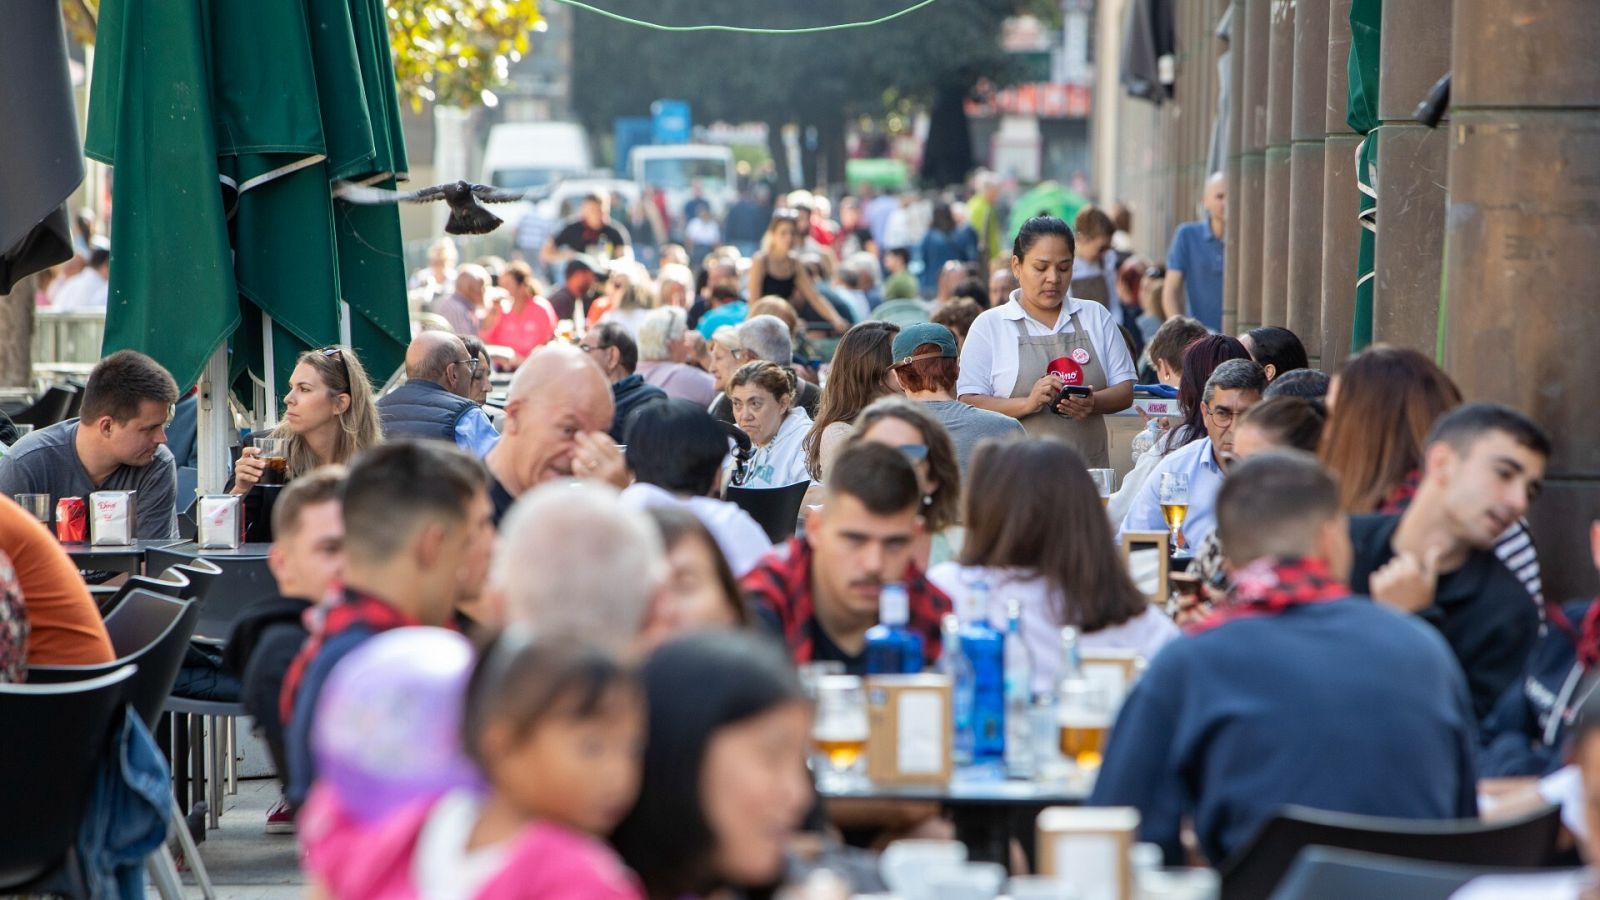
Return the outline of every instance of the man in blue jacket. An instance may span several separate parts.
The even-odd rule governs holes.
[[[1253,457],[1230,473],[1217,498],[1218,529],[1236,586],[1217,612],[1161,651],[1128,697],[1112,731],[1090,804],[1139,808],[1139,839],[1161,845],[1169,865],[1185,860],[1180,836],[1185,818],[1192,820],[1202,853],[1213,864],[1221,864],[1278,810],[1291,804],[1342,812],[1421,819],[1475,817],[1474,718],[1462,676],[1444,640],[1431,628],[1364,598],[1352,597],[1344,582],[1352,551],[1333,480],[1311,456],[1297,451],[1273,451]]]

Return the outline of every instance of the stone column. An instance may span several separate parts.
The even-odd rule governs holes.
[[[1531,509],[1547,598],[1593,596],[1597,585],[1588,545],[1588,524],[1600,516],[1600,424],[1591,399],[1600,364],[1595,362],[1600,319],[1594,286],[1600,282],[1600,63],[1600,22],[1590,0],[1543,0],[1509,16],[1505,0],[1455,0],[1451,123],[1449,127],[1449,205],[1445,243],[1447,294],[1440,315],[1438,348],[1442,362],[1469,399],[1498,401],[1519,408],[1544,426],[1556,443],[1543,492]]]
[[[1240,204],[1237,234],[1239,268],[1237,328],[1242,331],[1258,326],[1262,319],[1262,264],[1265,152],[1267,140],[1267,94],[1268,44],[1271,0],[1241,0],[1245,27],[1243,83],[1240,90],[1242,122],[1239,186]]]
[[[1329,0],[1299,0],[1294,16],[1293,107],[1291,127],[1286,326],[1298,335],[1307,350],[1312,368],[1321,365],[1322,257],[1323,205],[1327,91]]]
[[[1241,194],[1240,190],[1242,139],[1244,117],[1241,101],[1241,92],[1244,79],[1244,45],[1246,26],[1244,5],[1242,0],[1234,12],[1229,43],[1229,112],[1227,126],[1226,186],[1224,299],[1223,304],[1223,330],[1227,333],[1238,333],[1240,248],[1238,233]]]
[[[1326,78],[1324,179],[1323,184],[1321,265],[1322,297],[1320,366],[1332,373],[1348,356],[1351,338],[1360,226],[1358,222],[1359,196],[1356,185],[1355,154],[1361,139],[1347,124],[1348,62],[1351,40],[1349,21],[1351,0],[1329,0]]]
[[[1435,346],[1442,271],[1446,192],[1447,129],[1431,129],[1412,120],[1414,110],[1432,85],[1450,68],[1451,20],[1450,0],[1408,0],[1383,4],[1377,164],[1375,186],[1378,194],[1373,329],[1373,340],[1408,346],[1428,352]]]
[[[1264,174],[1263,238],[1261,245],[1263,279],[1261,287],[1262,313],[1260,324],[1283,326],[1287,320],[1288,257],[1289,239],[1290,147],[1292,127],[1294,76],[1295,5],[1287,0],[1271,0],[1268,42],[1267,133]]]

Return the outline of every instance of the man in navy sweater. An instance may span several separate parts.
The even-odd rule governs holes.
[[[1139,839],[1162,846],[1169,864],[1183,863],[1182,824],[1191,818],[1203,855],[1215,865],[1229,858],[1277,809],[1293,804],[1334,811],[1422,819],[1469,817],[1476,815],[1472,706],[1449,648],[1436,632],[1407,616],[1354,596],[1344,584],[1352,552],[1333,481],[1307,453],[1273,450],[1253,457],[1230,473],[1217,498],[1218,530],[1236,585],[1218,611],[1162,650],[1128,697],[1111,733],[1090,805],[1137,807],[1141,815]]]

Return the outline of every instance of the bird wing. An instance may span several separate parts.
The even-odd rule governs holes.
[[[508,189],[500,188],[490,185],[472,184],[471,189],[472,194],[481,202],[492,203],[519,202],[527,199],[529,192],[525,189]]]
[[[406,192],[401,192],[380,188],[365,186],[346,181],[337,182],[333,192],[334,196],[352,203],[371,205],[389,204],[403,202],[426,202],[445,199],[444,185],[437,185]]]

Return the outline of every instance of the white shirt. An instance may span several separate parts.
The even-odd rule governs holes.
[[[1192,552],[1197,550],[1216,527],[1215,500],[1225,475],[1215,459],[1211,439],[1205,437],[1169,452],[1153,470],[1134,498],[1127,514],[1117,532],[1118,543],[1126,531],[1165,531],[1167,527],[1160,507],[1159,488],[1163,472],[1187,473],[1189,477],[1189,501],[1185,520],[1181,528],[1187,548]]]
[[[55,309],[66,311],[104,311],[107,305],[108,289],[108,282],[96,269],[85,267],[82,271],[63,282],[55,296],[53,305]]]
[[[694,514],[713,536],[735,576],[741,578],[756,566],[762,557],[773,548],[765,532],[746,511],[734,504],[708,497],[679,497],[656,485],[636,482],[622,492],[621,500],[637,509],[662,508],[683,508]]]
[[[457,790],[443,796],[428,815],[419,835],[412,861],[412,877],[420,900],[469,900],[501,870],[510,848],[508,841],[470,851],[466,846],[478,818],[480,803],[471,791]]]
[[[948,595],[959,609],[965,609],[977,583],[986,583],[990,593],[989,620],[997,629],[1005,630],[1006,603],[1014,598],[1020,603],[1022,617],[1022,635],[1032,657],[1035,691],[1053,690],[1059,677],[1062,658],[1060,630],[1063,625],[1058,615],[1061,601],[1059,591],[1035,571],[1024,569],[964,566],[953,562],[932,566],[927,575],[928,579]],[[1177,626],[1160,610],[1151,605],[1144,613],[1121,624],[1080,636],[1079,648],[1086,650],[1132,650],[1149,660],[1168,642],[1180,635]]]
[[[1072,317],[1073,312],[1088,335],[1094,355],[1106,372],[1107,384],[1093,385],[1098,390],[1136,380],[1136,371],[1117,323],[1108,309],[1099,303],[1082,301],[1068,296],[1054,327],[1047,326],[1028,316],[1021,305],[1019,291],[1013,291],[1009,303],[980,313],[970,328],[961,353],[957,396],[976,395],[1004,398],[1009,397],[1018,377],[1019,357],[1018,338],[1014,321],[1023,320],[1030,335],[1037,336],[1074,332]],[[1047,374],[1042,371],[1032,375],[1030,381]]]
[[[740,488],[775,488],[811,481],[803,445],[804,438],[811,428],[812,420],[802,407],[795,406],[786,416],[775,435],[766,445],[755,447],[750,464],[748,480]],[[733,468],[733,459],[731,455],[724,465],[726,485]]]

